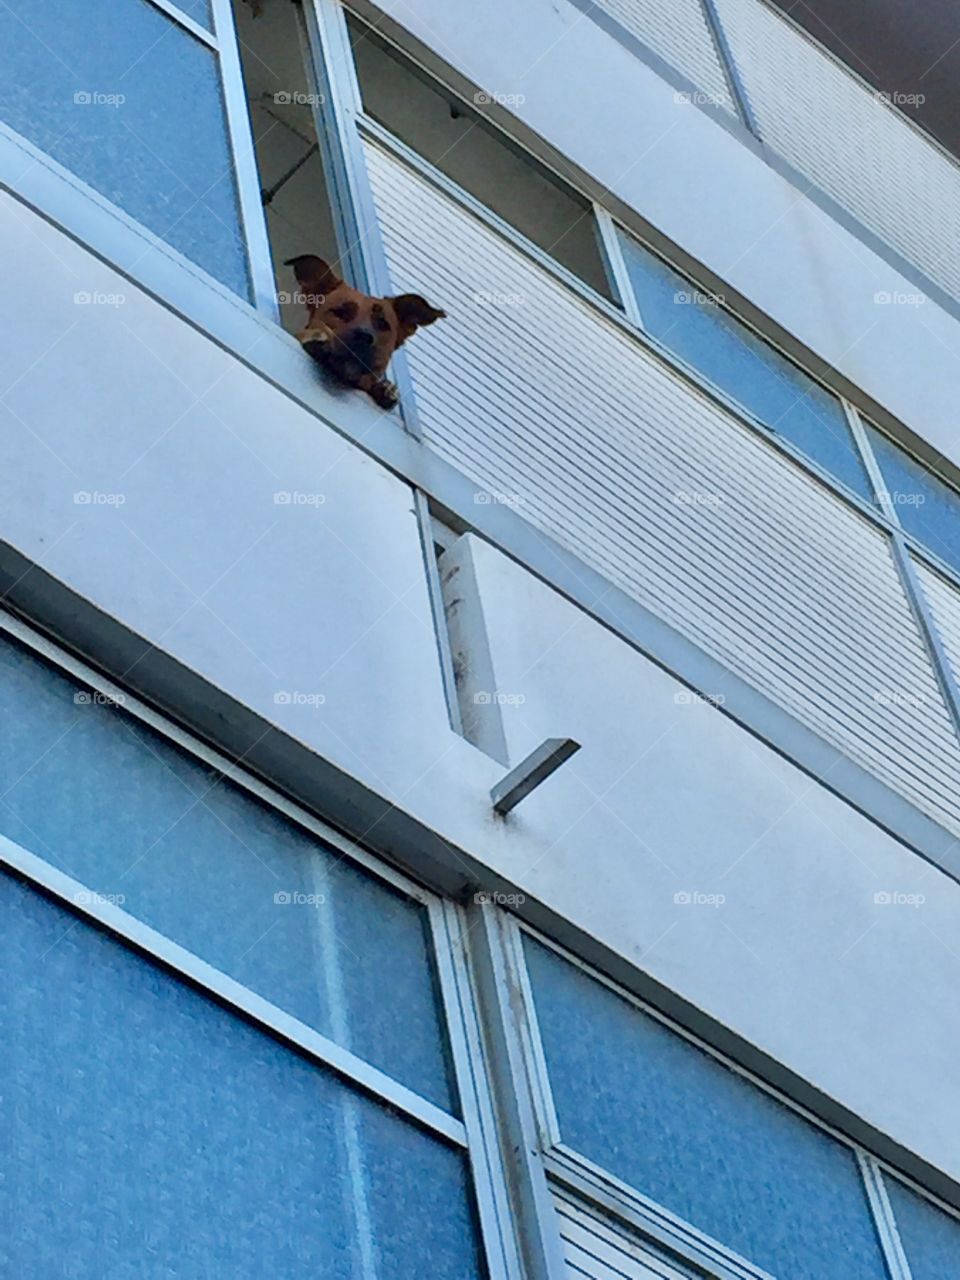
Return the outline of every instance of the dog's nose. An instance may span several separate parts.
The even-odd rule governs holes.
[[[375,338],[373,331],[367,328],[359,328],[352,331],[350,338],[350,342],[358,348],[368,348],[373,345]]]

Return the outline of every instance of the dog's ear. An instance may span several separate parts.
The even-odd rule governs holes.
[[[331,293],[343,282],[327,262],[315,255],[310,254],[294,257],[284,263],[293,268],[297,281],[303,291],[308,297],[313,296],[321,298]]]
[[[421,326],[429,325],[446,316],[444,311],[433,307],[422,296],[414,294],[404,294],[387,299],[393,307],[399,323],[399,333],[396,346],[399,346]]]

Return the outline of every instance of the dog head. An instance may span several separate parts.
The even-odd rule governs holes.
[[[393,354],[419,327],[431,324],[445,316],[445,312],[433,307],[420,295],[410,294],[379,298],[367,295],[346,284],[325,261],[313,255],[302,255],[286,262],[293,269],[308,309],[307,325],[302,335],[306,348],[312,349],[307,337],[312,329],[326,328],[333,336],[323,349],[322,361],[343,383],[352,384],[366,374],[382,376]]]

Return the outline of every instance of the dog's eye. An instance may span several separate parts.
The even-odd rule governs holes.
[[[348,323],[356,315],[356,308],[354,304],[348,302],[331,309],[330,314]]]
[[[377,330],[384,331],[388,331],[391,327],[389,322],[384,316],[377,316],[374,321],[374,326]]]

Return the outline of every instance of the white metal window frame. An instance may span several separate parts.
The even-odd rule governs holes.
[[[0,185],[275,384],[393,472],[413,488],[433,609],[440,670],[452,729],[459,730],[459,710],[431,540],[429,510],[446,511],[515,558],[634,647],[649,654],[694,688],[711,689],[721,677],[732,690],[724,710],[819,779],[829,770],[828,785],[943,870],[960,878],[960,861],[945,829],[852,760],[837,770],[835,750],[793,716],[712,659],[553,540],[531,530],[521,514],[498,506],[477,507],[470,482],[420,441],[413,393],[401,351],[394,370],[404,396],[404,432],[386,415],[365,415],[361,428],[352,419],[331,420],[328,400],[294,339],[275,323],[277,305],[230,0],[212,0],[224,50],[233,49],[223,66],[224,92],[230,108],[230,131],[237,158],[237,179],[263,279],[259,310],[227,289],[8,127],[0,125]],[[338,0],[305,0],[304,14],[315,64],[312,70],[325,99],[320,125],[336,203],[341,207],[340,236],[354,255],[358,280],[366,278],[371,288],[387,288],[386,264],[363,155],[363,131],[387,146],[604,314],[688,382],[723,405],[744,424],[891,535],[888,517],[842,485],[645,334],[634,315],[619,310],[363,114],[344,10]],[[958,697],[952,672],[943,664],[943,643],[931,643],[940,680],[955,717]],[[915,581],[909,592],[927,641],[936,631]],[[595,204],[609,262],[611,219]],[[937,559],[902,530],[894,535],[928,561]],[[937,561],[942,576],[960,591],[960,575]]]
[[[477,1243],[486,1260],[491,1280],[522,1280],[511,1221],[508,1185],[501,1159],[493,1101],[486,1082],[481,1025],[476,1006],[465,940],[466,923],[462,909],[368,852],[329,825],[175,723],[8,612],[0,608],[0,635],[14,639],[77,685],[145,725],[302,830],[340,858],[358,866],[425,909],[438,989],[440,1020],[449,1051],[462,1117],[458,1118],[177,943],[91,887],[67,875],[40,856],[0,834],[0,865],[49,894],[62,904],[301,1053],[379,1103],[387,1106],[437,1139],[462,1152],[471,1173],[471,1185],[477,1212]]]
[[[881,1252],[891,1280],[913,1280],[884,1180],[891,1177],[960,1223],[960,1212],[782,1092],[587,963],[535,927],[501,910],[493,927],[504,956],[504,990],[512,994],[500,1014],[511,1026],[517,1060],[522,1066],[529,1106],[526,1141],[540,1153],[540,1178],[547,1189],[552,1182],[576,1196],[582,1202],[684,1263],[720,1280],[776,1280],[767,1273],[565,1144],[555,1106],[522,942],[525,935],[540,943],[649,1017],[845,1147],[856,1160]]]

